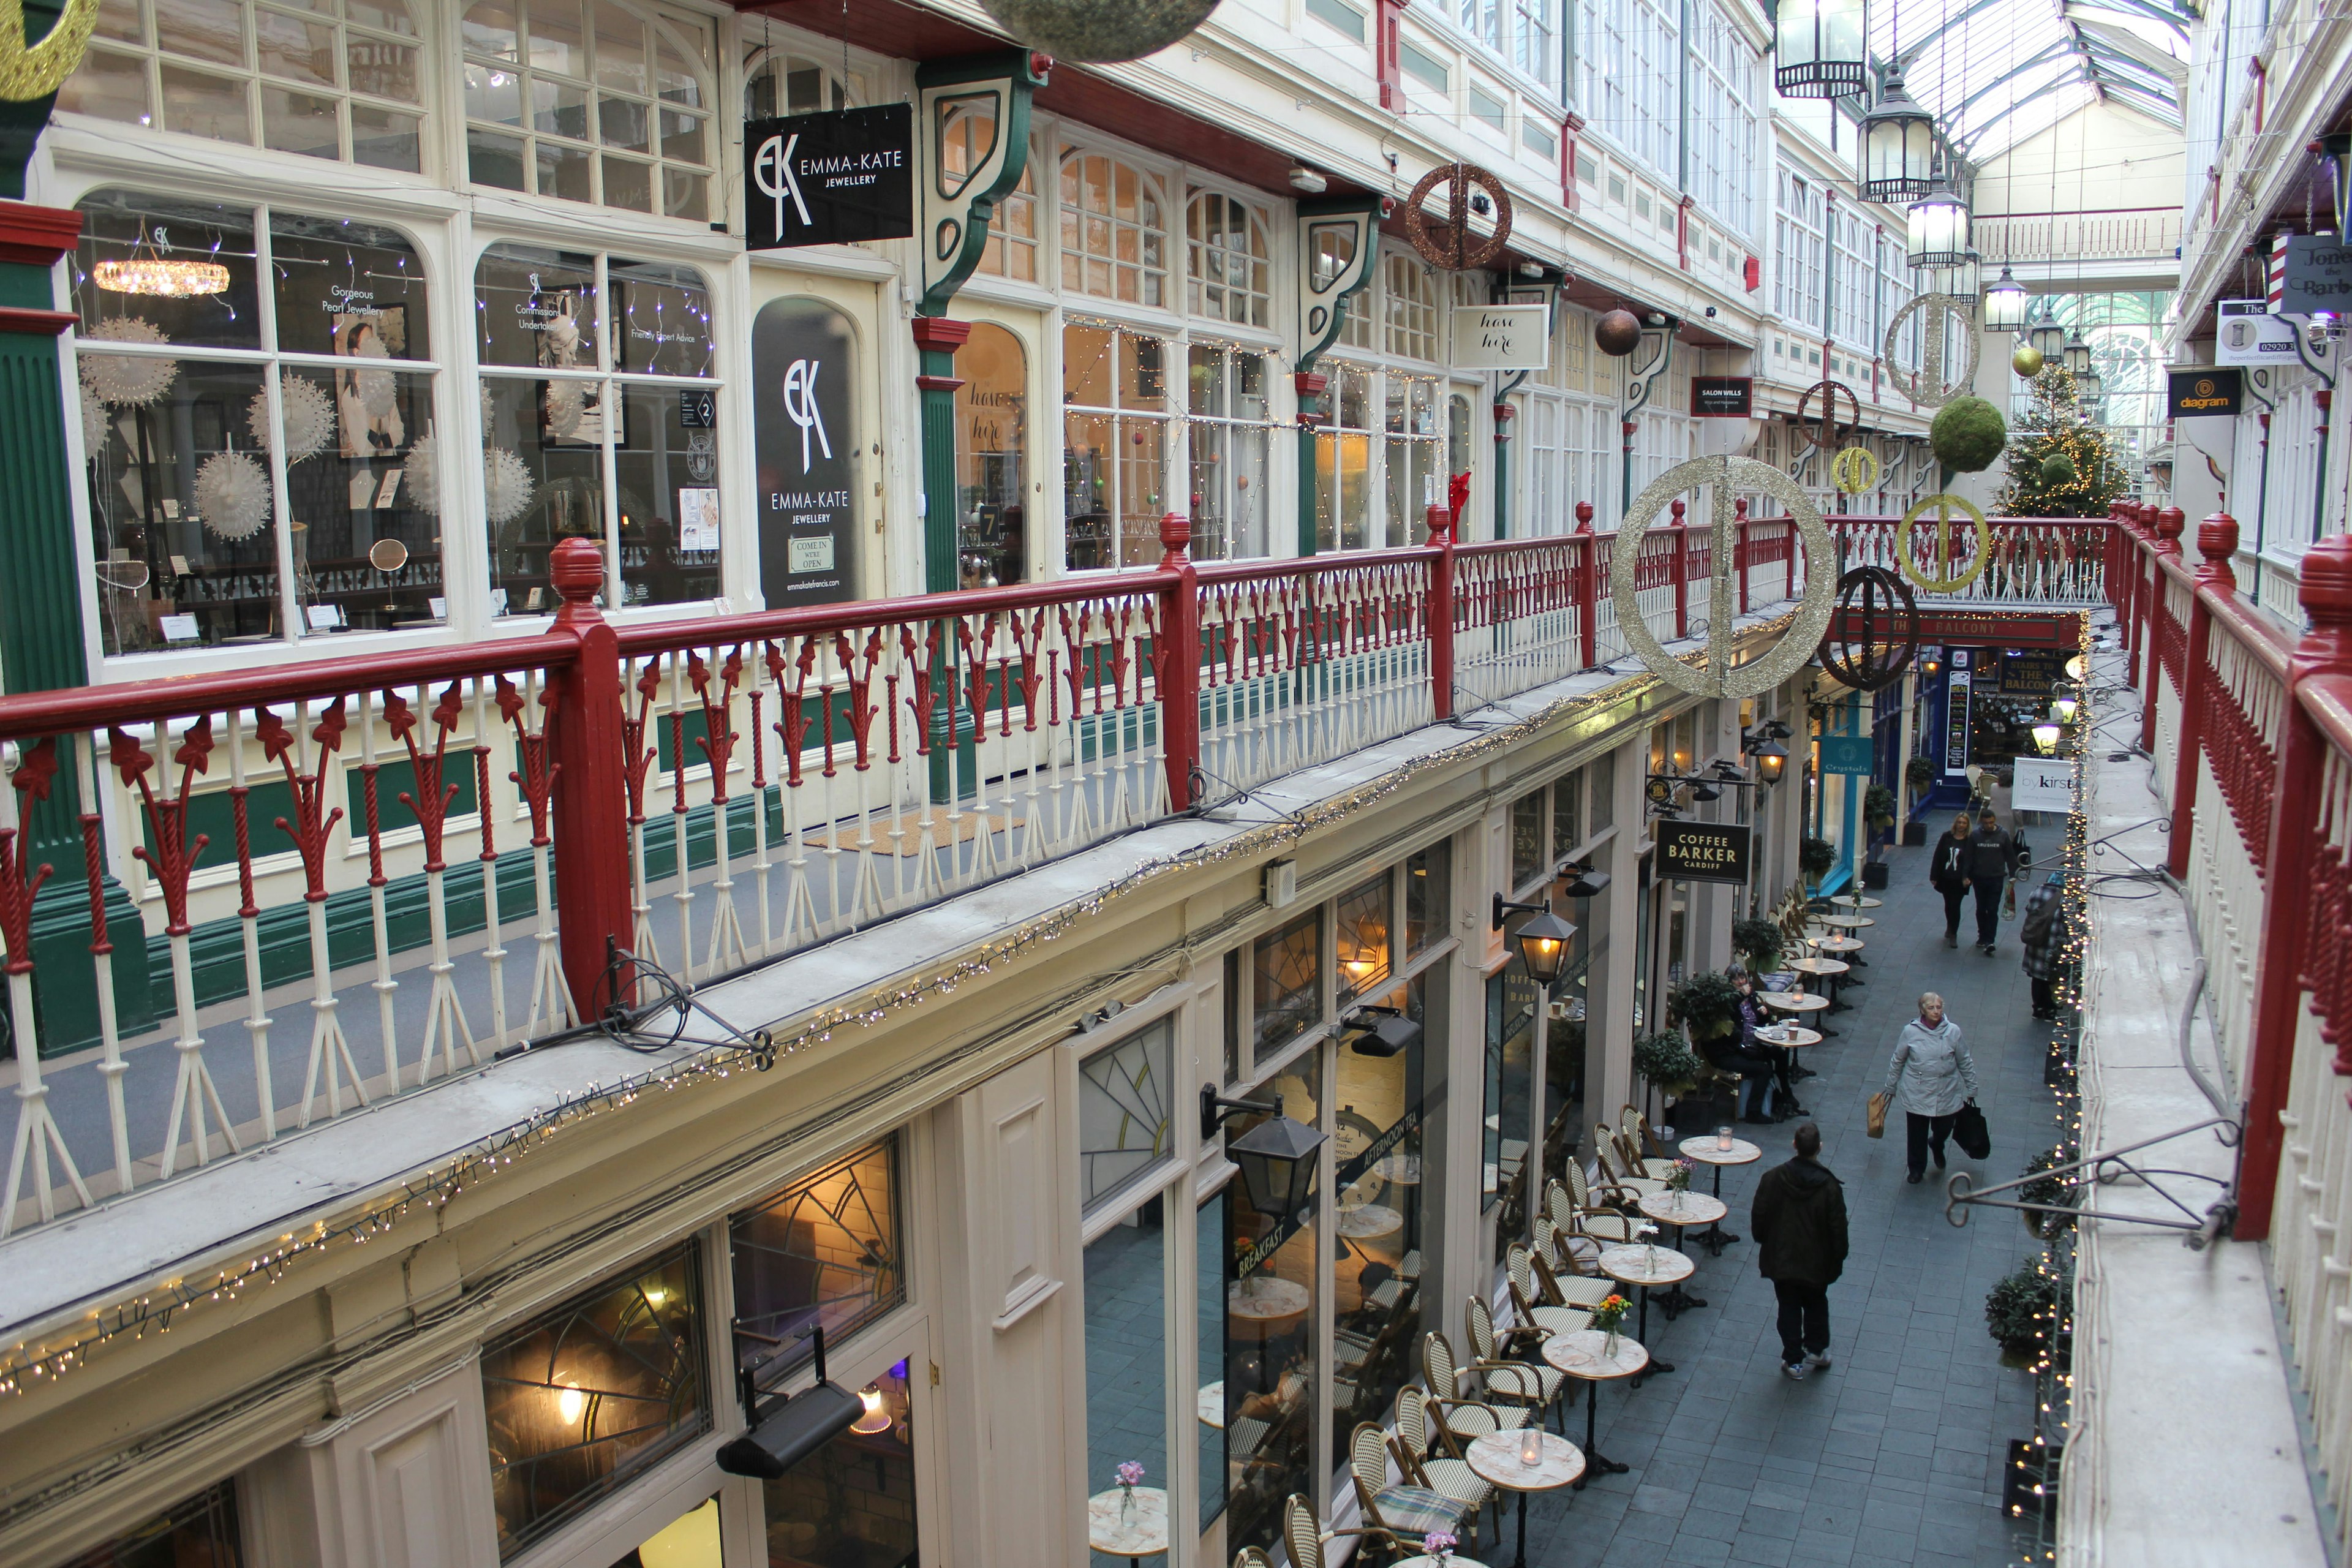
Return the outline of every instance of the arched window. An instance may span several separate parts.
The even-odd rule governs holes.
[[[59,91],[57,108],[129,124],[411,173],[421,171],[421,29],[413,0],[303,0],[278,11],[244,0],[209,0],[198,6],[167,0],[106,0],[85,60]]]
[[[1391,355],[1433,363],[1438,357],[1438,294],[1432,268],[1415,258],[1393,253],[1384,259],[1383,300],[1385,307],[1386,349]]]
[[[1263,213],[1241,200],[1215,192],[1200,192],[1192,198],[1188,217],[1188,309],[1194,314],[1261,328],[1268,325],[1270,289],[1270,244]]]
[[[1061,238],[1064,289],[1155,309],[1167,307],[1167,221],[1159,181],[1110,156],[1070,151],[1062,162]]]
[[[1005,327],[979,321],[955,363],[962,384],[955,392],[958,444],[960,583],[964,587],[993,586],[1026,581],[1028,535],[1024,479],[1028,442],[1026,358],[1022,341]]]
[[[581,0],[475,0],[462,21],[469,179],[479,184],[688,219],[708,219],[718,135],[710,116],[716,46],[711,23],[680,12],[595,0],[592,19],[584,20]]]

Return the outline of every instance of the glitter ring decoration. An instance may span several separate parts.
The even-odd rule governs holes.
[[[1958,593],[1966,589],[1984,572],[1991,558],[1992,534],[1982,512],[1963,497],[1938,493],[1920,500],[1903,516],[1895,533],[1895,556],[1904,577],[1928,593]],[[1953,570],[1951,523],[1954,508],[1967,515],[1977,539],[1971,563],[1963,571]],[[1936,512],[1935,551],[1930,564],[1936,575],[1931,575],[1916,563],[1911,542],[1916,524],[1932,508]]]

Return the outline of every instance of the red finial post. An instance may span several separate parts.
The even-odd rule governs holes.
[[[2239,1166],[2240,1213],[2232,1232],[2235,1240],[2261,1240],[2269,1235],[2284,1145],[2280,1114],[2287,1105],[2311,934],[2313,868],[2328,743],[2296,696],[2296,687],[2315,675],[2352,675],[2352,536],[2338,534],[2313,545],[2301,561],[2300,603],[2312,626],[2290,657],[2266,860],[2268,881],[2264,893],[2251,1040],[2246,1072],[2247,1113]]]
[[[2178,506],[2168,506],[2156,512],[2154,521],[2158,538],[2157,548],[2160,553],[2173,557],[2180,556],[2182,552],[2179,541],[2185,527],[2185,513]]]
[[[1739,613],[1746,614],[1749,609],[1748,571],[1750,563],[1748,520],[1748,500],[1743,496],[1734,500],[1736,548],[1733,568],[1738,583]]]
[[[1160,520],[1160,537],[1163,546],[1162,571],[1175,573],[1175,580],[1160,592],[1159,637],[1163,647],[1155,647],[1153,660],[1160,709],[1166,773],[1171,810],[1187,810],[1198,797],[1193,778],[1200,761],[1200,690],[1202,647],[1197,571],[1189,555],[1191,524],[1186,515],[1170,510]]]
[[[559,542],[550,556],[550,574],[562,602],[548,637],[572,642],[569,657],[553,649],[559,694],[551,717],[554,766],[551,791],[553,854],[562,907],[559,951],[576,1009],[583,1021],[596,1016],[601,1003],[631,1000],[633,985],[624,984],[615,997],[603,984],[612,943],[625,949],[633,939],[625,795],[618,783],[624,758],[621,664],[615,632],[592,602],[605,584],[604,553],[585,538]]]
[[[1454,717],[1455,546],[1454,533],[1456,519],[1453,507],[1431,504],[1424,512],[1430,544],[1435,548],[1426,601],[1427,636],[1430,651],[1433,718],[1441,722]]]
[[[1682,499],[1677,498],[1670,503],[1671,521],[1668,526],[1674,545],[1673,583],[1675,594],[1675,634],[1678,640],[1688,637],[1687,526],[1685,519],[1686,504]]]
[[[2225,513],[2218,512],[2200,524],[2197,542],[2201,558],[2183,641],[2183,658],[2180,675],[2180,720],[2174,757],[2173,807],[2167,865],[2176,879],[2187,877],[2202,742],[2205,677],[2210,638],[2213,595],[2233,594],[2235,584],[2231,562],[2237,542],[2237,522]]]

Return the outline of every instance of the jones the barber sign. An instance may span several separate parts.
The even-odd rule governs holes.
[[[756,250],[908,237],[915,231],[911,106],[900,103],[747,121],[743,132],[744,182],[748,249]]]
[[[1703,881],[1744,884],[1749,879],[1750,829],[1746,826],[1663,820],[1652,825],[1656,857],[1655,876],[1660,880]]]

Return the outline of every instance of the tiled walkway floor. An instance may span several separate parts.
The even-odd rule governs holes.
[[[1601,1394],[1600,1447],[1633,1469],[1530,1503],[1528,1561],[1544,1568],[1802,1564],[1993,1568],[2016,1561],[1999,1502],[2007,1442],[2031,1435],[2033,1386],[2028,1373],[2001,1367],[1981,1314],[1986,1291],[2035,1247],[2008,1213],[1977,1212],[1964,1229],[1948,1224],[1938,1173],[1916,1187],[1905,1183],[1900,1111],[1881,1141],[1865,1136],[1865,1101],[1882,1085],[1895,1034],[1923,990],[1937,990],[1969,1039],[1993,1140],[1990,1158],[1974,1167],[1953,1147],[1952,1170],[1976,1169],[1980,1185],[2013,1178],[2030,1155],[2053,1142],[2051,1096],[2041,1081],[2046,1031],[2032,1022],[2014,921],[2003,922],[1996,958],[1974,951],[1971,908],[1956,951],[1942,946],[1942,901],[1926,884],[1927,849],[1895,849],[1890,887],[1867,931],[1865,984],[1832,1021],[1842,1035],[1808,1054],[1820,1076],[1799,1086],[1824,1136],[1823,1161],[1845,1184],[1853,1245],[1843,1278],[1830,1289],[1833,1368],[1796,1384],[1780,1375],[1773,1295],[1748,1240],[1700,1262],[1692,1288],[1710,1303],[1670,1324],[1652,1312],[1652,1347],[1678,1368],[1631,1393],[1615,1384]],[[1790,1125],[1740,1130],[1765,1145],[1766,1162],[1725,1173],[1729,1227],[1743,1237],[1758,1174],[1788,1156]],[[1501,1548],[1482,1541],[1479,1560],[1509,1564],[1512,1519]],[[2038,852],[2055,831],[2031,830]]]

